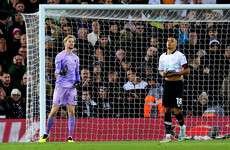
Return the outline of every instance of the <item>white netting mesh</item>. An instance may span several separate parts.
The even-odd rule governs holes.
[[[190,118],[185,119],[186,123],[189,127],[205,124],[219,126],[214,123],[223,119],[229,122],[229,66],[230,54],[228,45],[229,41],[229,14],[227,10],[187,10],[187,17],[181,17],[181,11],[167,10],[105,10],[101,11],[95,10],[46,10],[46,17],[46,60],[46,108],[48,113],[51,109],[53,88],[55,84],[54,65],[55,56],[64,49],[63,44],[63,40],[68,34],[72,34],[77,37],[76,48],[76,53],[80,59],[80,69],[81,73],[82,87],[78,93],[78,105],[76,109],[76,118],[98,118],[96,119],[77,119],[75,136],[81,141],[90,140],[160,140],[164,135],[164,125],[163,121],[164,111],[160,100],[162,97],[162,87],[163,79],[158,74],[157,68],[160,55],[166,51],[166,42],[168,37],[172,36],[178,39],[178,50],[185,54],[190,65],[191,71],[190,75],[184,76],[185,88],[182,111],[184,116],[191,117],[201,117],[194,120]],[[30,139],[35,142],[38,138],[38,134],[32,132],[38,128],[37,123],[39,116],[39,65],[38,14],[28,15],[24,14],[27,28],[28,63],[27,70],[31,80],[27,90],[27,126],[29,130]],[[54,126],[52,140],[55,141],[65,141],[66,137],[64,132],[68,132],[66,107],[62,107],[57,117],[60,118]],[[156,88],[147,85],[152,78],[158,83]],[[138,80],[132,80],[139,86],[133,86],[125,83],[131,80],[131,76]],[[213,115],[220,117],[228,116],[220,119],[203,117]],[[156,97],[155,101],[147,101],[146,96]],[[154,119],[134,119],[137,118],[143,118],[149,116]],[[84,100],[88,98],[88,93],[92,98],[88,102]],[[218,127],[223,131],[225,125]],[[173,137],[177,138],[176,129]],[[92,34],[92,32],[99,33],[98,35]],[[106,120],[99,118],[112,118]],[[151,111],[146,110],[151,106]],[[221,130],[219,135],[224,135]],[[209,138],[216,138],[213,135]]]

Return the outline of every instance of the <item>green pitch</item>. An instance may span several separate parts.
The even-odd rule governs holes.
[[[0,146],[0,150],[159,150],[212,150],[230,150],[230,140],[206,140],[208,141],[202,140],[187,140],[182,142],[176,141],[172,141],[171,143],[159,144],[159,141],[129,141],[101,142],[77,142],[73,143],[61,142],[57,142],[37,143],[1,143]]]

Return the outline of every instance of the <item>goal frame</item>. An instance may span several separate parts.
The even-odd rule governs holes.
[[[215,4],[217,5],[209,4],[192,4],[194,5],[188,4],[180,5],[180,4],[158,5],[102,5],[90,5],[53,5],[41,4],[43,5],[39,5],[39,65],[40,63],[39,72],[39,87],[40,115],[40,136],[41,136],[45,133],[46,119],[46,100],[45,79],[45,20],[46,10],[52,10],[56,9],[63,10],[68,10],[72,9],[77,10],[186,10],[207,10],[211,9],[220,10],[225,10],[230,9],[230,4]]]

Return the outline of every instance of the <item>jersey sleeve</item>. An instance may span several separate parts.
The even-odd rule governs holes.
[[[64,59],[64,55],[61,53],[60,53],[56,56],[55,61],[55,73],[58,74],[59,74],[62,69],[62,60]]]
[[[80,81],[79,67],[80,66],[79,59],[77,56],[77,65],[75,70],[76,78],[76,82]]]
[[[160,71],[164,70],[164,68],[162,60],[162,54],[159,59],[159,63],[158,70]]]
[[[187,68],[188,63],[185,55],[183,53],[180,58],[180,67],[181,65],[184,69]],[[184,66],[185,65],[187,66]]]

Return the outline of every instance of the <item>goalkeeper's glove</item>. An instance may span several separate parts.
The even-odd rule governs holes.
[[[62,75],[66,75],[67,73],[68,68],[66,64],[65,67],[65,68],[61,70],[59,74]]]
[[[80,89],[78,88],[82,85],[80,85],[80,81],[79,80],[76,84],[75,82],[75,88],[78,89]]]

